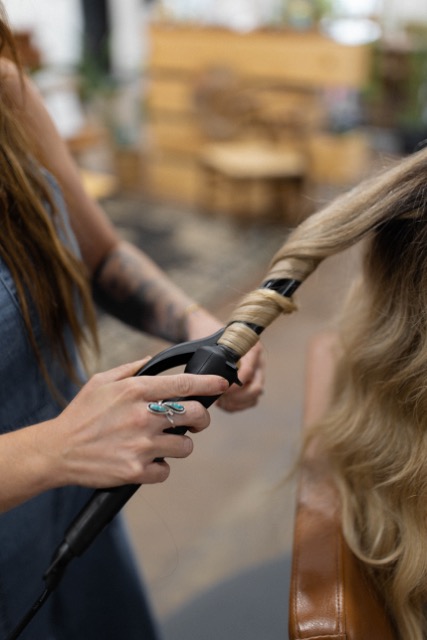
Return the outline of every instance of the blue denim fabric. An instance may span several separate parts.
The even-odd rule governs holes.
[[[158,637],[121,519],[117,517],[104,531],[82,557],[72,561],[61,583],[22,635],[22,640],[153,640]],[[63,533],[70,522],[91,494],[91,490],[77,487],[67,487],[47,492],[0,516],[0,639],[6,637],[44,589],[42,575],[49,565],[53,551],[61,541]],[[0,434],[55,417],[62,409],[52,396],[38,367],[26,334],[12,277],[4,262],[0,258]],[[36,318],[34,318],[34,331],[50,372],[63,396],[69,401],[77,390],[43,342],[43,338]],[[59,192],[55,186],[55,196],[64,220],[59,234],[73,244],[64,206]],[[71,337],[67,335],[70,352],[76,356]]]

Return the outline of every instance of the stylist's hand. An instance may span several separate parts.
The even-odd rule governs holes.
[[[217,406],[229,412],[239,411],[256,406],[263,392],[265,380],[264,353],[262,345],[258,343],[240,360],[238,372],[238,377],[243,386],[233,384],[221,397],[217,402]]]
[[[107,487],[129,483],[151,483],[162,482],[169,476],[170,468],[166,461],[155,462],[155,458],[185,458],[192,452],[193,444],[189,436],[163,433],[171,425],[166,416],[153,414],[147,410],[147,403],[175,397],[217,395],[222,394],[229,384],[219,376],[182,374],[163,376],[133,376],[147,360],[129,364],[93,376],[63,412],[55,419],[47,453],[58,461],[56,472],[62,484],[77,484],[92,487]],[[197,401],[182,401],[186,413],[173,415],[174,426],[187,426],[192,433],[200,431],[209,425],[210,419],[207,410]]]
[[[238,376],[242,386],[234,384],[223,394],[216,404],[223,409],[230,412],[238,411],[253,407],[258,403],[259,399],[263,392],[265,381],[265,373],[264,350],[259,342],[240,360]],[[211,335],[225,326],[205,310],[200,308],[195,311],[188,319],[188,332],[191,340]]]

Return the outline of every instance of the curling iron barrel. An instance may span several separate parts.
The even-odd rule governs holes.
[[[291,297],[300,285],[317,266],[319,261],[306,258],[302,259],[294,257],[283,258],[279,252],[274,259],[266,279],[259,289],[254,290],[244,297],[234,311],[226,328],[218,343],[226,346],[242,357],[256,344],[262,331],[266,328],[282,313],[292,313],[297,308]]]

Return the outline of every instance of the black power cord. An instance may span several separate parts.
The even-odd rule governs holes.
[[[43,592],[28,611],[15,628],[4,640],[16,640],[24,630],[43,605],[51,593],[53,589],[48,587],[47,586]]]

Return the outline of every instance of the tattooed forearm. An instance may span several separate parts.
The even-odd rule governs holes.
[[[122,321],[140,330],[173,342],[178,342],[187,339],[185,322],[183,322],[184,310],[191,301],[146,255],[141,253],[129,244],[123,242],[107,256],[94,275],[93,284],[94,300],[104,309]]]

